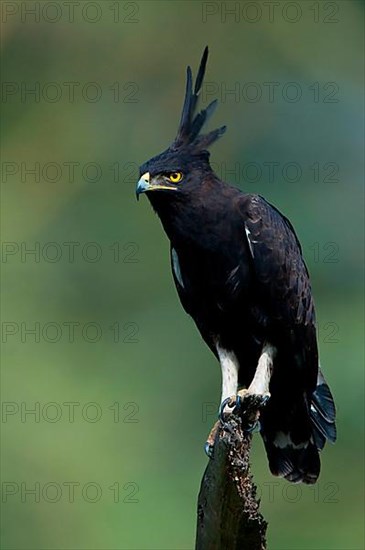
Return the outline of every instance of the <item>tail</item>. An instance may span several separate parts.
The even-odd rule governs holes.
[[[275,475],[283,477],[292,483],[303,482],[311,485],[317,481],[320,471],[320,462],[319,453],[324,447],[326,440],[333,442],[336,440],[335,407],[332,395],[319,369],[316,388],[312,396],[312,400],[309,406],[304,395],[289,404],[282,401],[278,405],[273,401],[267,408],[262,417],[262,427],[261,432],[264,442],[271,472]]]
[[[312,401],[310,409],[310,414],[312,425],[312,429],[314,442],[318,450],[322,450],[327,439],[334,444],[337,434],[335,421],[336,411],[333,397],[329,388],[320,369],[319,368],[316,389],[312,396]]]

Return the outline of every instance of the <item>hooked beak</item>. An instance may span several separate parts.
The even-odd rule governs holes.
[[[137,200],[139,200],[139,196],[140,194],[148,191],[161,190],[172,190],[176,191],[177,189],[176,188],[172,186],[156,184],[151,182],[150,179],[150,173],[146,171],[140,178],[137,184],[136,190],[136,194]]]
[[[139,199],[139,195],[142,193],[146,192],[150,186],[150,176],[149,172],[145,172],[140,178],[137,184],[136,191],[136,197],[138,201]]]

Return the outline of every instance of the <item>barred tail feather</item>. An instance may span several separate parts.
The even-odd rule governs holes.
[[[319,370],[316,390],[313,392],[310,412],[314,440],[318,450],[322,450],[327,439],[334,444],[337,435],[335,422],[336,412],[333,397],[329,388],[320,370]]]
[[[278,432],[278,437],[271,442],[265,442],[266,450],[269,461],[270,469],[273,475],[280,476],[293,483],[297,483],[302,482],[308,484],[313,484],[317,481],[320,471],[320,460],[318,451],[315,445],[310,441],[305,442],[299,445],[292,444],[290,434],[285,434],[282,432]],[[286,445],[281,448],[279,444]]]
[[[262,428],[261,432],[265,445],[271,472],[275,475],[283,477],[291,482],[303,482],[311,485],[317,481],[320,471],[320,460],[319,453],[323,448],[327,440],[335,443],[336,437],[335,417],[336,413],[333,398],[329,388],[320,370],[319,370],[316,389],[312,395],[310,407],[304,395],[302,399],[298,399],[284,410],[283,402],[278,403],[272,402],[262,414]]]
[[[278,402],[271,401],[262,416],[262,428],[261,432],[264,442],[271,472],[277,476],[283,477],[293,483],[303,482],[309,484],[315,483],[320,473],[320,460],[318,451],[313,439],[308,405],[304,395],[298,397],[293,401],[285,404],[283,399]]]

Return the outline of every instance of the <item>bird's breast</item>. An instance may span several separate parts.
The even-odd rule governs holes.
[[[231,310],[249,294],[251,282],[251,274],[249,264],[245,259],[242,252],[216,248],[212,251],[208,249],[189,247],[189,249],[171,246],[171,261],[175,282],[179,290],[185,293],[199,311],[212,310],[222,311]]]

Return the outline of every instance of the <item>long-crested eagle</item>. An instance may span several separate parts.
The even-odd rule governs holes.
[[[197,103],[206,67],[208,52],[205,48],[194,85],[191,68],[187,68],[186,92],[177,136],[170,147],[141,166],[137,194],[146,193],[163,226],[171,244],[171,262],[174,281],[183,307],[194,320],[203,339],[220,362],[222,374],[221,416],[238,409],[246,395],[262,396],[262,405],[268,400],[260,415],[260,431],[265,445],[271,472],[293,482],[315,483],[320,471],[319,453],[327,440],[334,442],[336,438],[334,401],[319,366],[315,313],[309,277],[299,241],[289,220],[259,195],[244,193],[219,179],[210,167],[208,147],[226,131],[225,125],[204,135],[200,132],[218,104],[216,100],[197,113]]]

